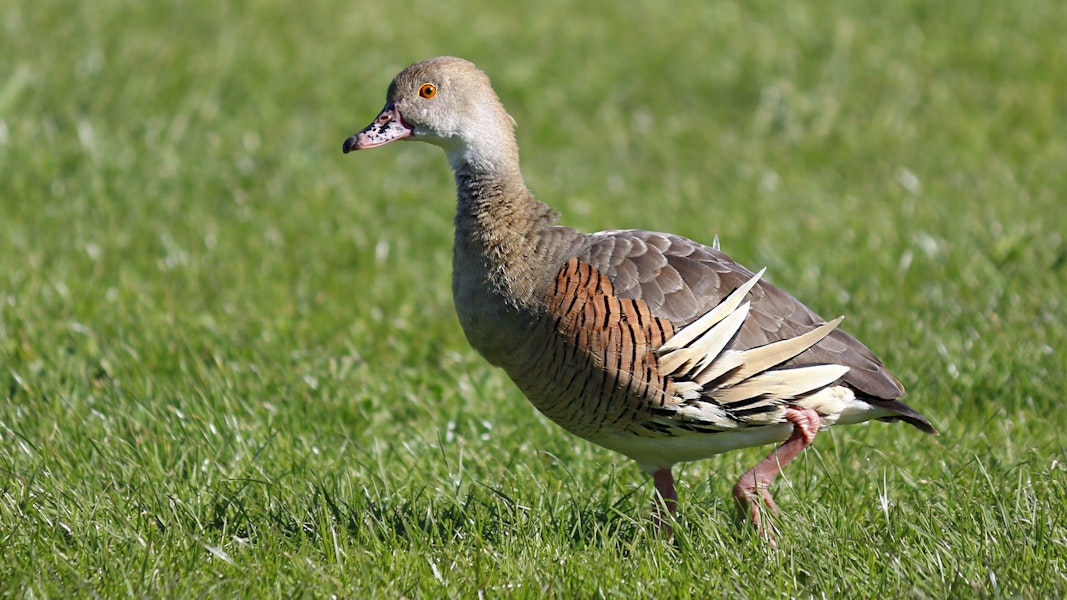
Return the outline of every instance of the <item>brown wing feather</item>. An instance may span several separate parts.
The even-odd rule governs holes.
[[[752,277],[753,273],[720,251],[679,236],[638,230],[619,230],[586,235],[587,246],[579,252],[578,258],[588,263],[611,281],[617,297],[644,301],[653,316],[668,319],[677,329],[693,321],[719,303],[726,295]],[[902,395],[905,390],[879,360],[862,342],[838,328],[823,340],[787,363],[796,365],[834,363],[851,367],[842,380],[872,399],[892,400]],[[750,293],[751,313],[737,336],[736,347],[745,349],[800,335],[826,321],[789,294],[761,280]]]

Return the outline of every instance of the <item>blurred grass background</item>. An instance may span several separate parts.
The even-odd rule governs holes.
[[[1067,486],[1063,402],[1067,276],[1067,44],[1067,5],[1053,0],[960,3],[837,1],[796,3],[706,1],[609,3],[371,2],[91,2],[13,0],[0,7],[0,542],[0,590],[11,596],[663,597],[958,596],[1062,597],[1067,586]],[[822,435],[777,486],[783,544],[776,553],[736,522],[728,486],[768,449],[739,452],[686,466],[679,474],[683,511],[675,545],[657,539],[645,522],[652,488],[628,461],[567,436],[538,416],[506,378],[468,349],[450,300],[452,180],[439,150],[413,144],[342,157],[340,143],[378,114],[391,76],[413,61],[439,54],[463,55],[485,69],[517,122],[528,186],[582,230],[633,227],[670,231],[708,242],[718,233],[724,249],[827,316],[846,314],[845,327],[872,346],[910,390],[908,401],[943,430],[936,440],[899,425],[844,428]]]

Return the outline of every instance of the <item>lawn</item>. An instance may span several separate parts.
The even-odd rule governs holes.
[[[1065,597],[1067,593],[1067,423],[1062,401],[1067,358],[1067,3],[1057,0],[958,3],[849,1],[799,2],[461,2],[160,2],[12,0],[0,7],[0,543],[0,597],[678,597]],[[631,227],[675,232],[722,247],[826,316],[847,315],[843,327],[867,342],[910,390],[906,400],[942,430],[939,438],[883,422],[831,430],[789,467],[777,486],[779,550],[736,522],[729,486],[769,448],[732,453],[678,468],[682,509],[673,542],[659,538],[647,520],[653,487],[636,465],[564,433],[535,412],[512,384],[468,347],[454,315],[449,288],[454,188],[441,150],[409,143],[344,157],[340,143],[376,116],[392,75],[415,60],[439,54],[464,55],[487,71],[518,125],[527,184],[571,225],[587,231]]]

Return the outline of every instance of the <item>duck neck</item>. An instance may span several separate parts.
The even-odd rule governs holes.
[[[537,200],[524,184],[517,159],[492,164],[464,162],[453,166],[458,198],[455,222],[454,268],[456,275],[478,279],[512,303],[522,304],[533,298],[547,257],[541,256],[539,244],[543,231],[553,224],[557,216],[554,210]]]

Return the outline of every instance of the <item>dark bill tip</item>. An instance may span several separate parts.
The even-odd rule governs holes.
[[[348,153],[357,149],[357,135],[352,135],[344,141],[343,146],[343,153],[347,154]]]

